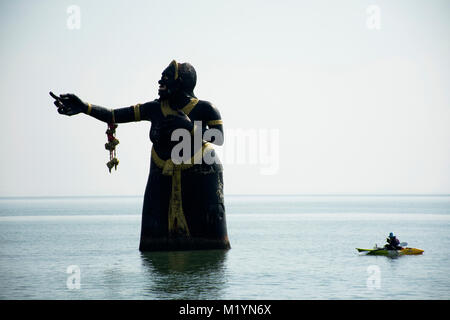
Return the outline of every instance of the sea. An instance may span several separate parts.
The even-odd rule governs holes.
[[[231,250],[155,252],[142,253],[138,250],[141,224],[142,197],[86,197],[0,198],[0,299],[89,300],[180,300],[392,300],[450,300],[450,195],[232,195],[226,196],[226,216]],[[356,248],[372,248],[376,245],[383,246],[390,231],[410,247],[424,249],[424,254],[415,256],[369,256],[358,252]]]

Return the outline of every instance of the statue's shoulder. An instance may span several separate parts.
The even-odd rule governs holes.
[[[143,103],[140,107],[141,111],[141,118],[151,120],[155,119],[155,115],[156,117],[159,111],[160,113],[160,102],[157,98],[155,100]]]
[[[205,100],[199,100],[197,104],[197,105],[202,107],[205,108],[210,108],[214,107],[214,104],[212,102]]]
[[[216,115],[220,115],[218,108],[212,102],[205,100],[199,100],[198,104],[197,105],[201,111],[201,112],[205,117],[210,118],[215,118]]]
[[[155,99],[155,100],[143,103],[141,106],[147,108],[152,108],[159,107],[160,105],[160,103],[159,99]]]
[[[155,112],[159,110],[160,110],[160,101],[159,99],[155,99],[155,100],[144,103],[141,105],[144,110],[151,113]]]

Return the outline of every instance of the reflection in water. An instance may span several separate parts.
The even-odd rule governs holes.
[[[199,250],[195,251],[150,252],[140,253],[149,281],[148,294],[159,299],[220,299],[222,290],[224,289],[226,283],[225,274],[225,265],[227,250]]]

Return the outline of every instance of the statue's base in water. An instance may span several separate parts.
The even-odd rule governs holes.
[[[140,243],[139,250],[143,252],[154,251],[168,251],[191,250],[205,250],[222,249],[226,250],[231,249],[231,245],[227,236],[223,239],[211,239],[177,236],[179,237],[161,238],[141,239]]]

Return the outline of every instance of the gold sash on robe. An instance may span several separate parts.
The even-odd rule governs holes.
[[[168,218],[168,229],[170,234],[174,233],[183,234],[187,236],[190,236],[189,228],[184,215],[182,204],[181,181],[181,171],[190,168],[194,165],[194,159],[203,154],[206,150],[211,148],[210,143],[205,143],[199,151],[192,157],[188,163],[174,164],[172,159],[164,160],[159,157],[154,148],[152,148],[152,159],[157,166],[162,169],[162,175],[172,176],[172,187],[169,205]]]

